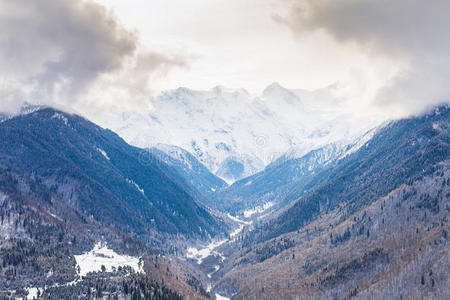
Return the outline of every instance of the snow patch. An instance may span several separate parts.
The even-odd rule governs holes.
[[[220,267],[219,265],[215,265],[214,267],[214,271],[211,271],[213,272],[207,274],[208,279],[209,278],[212,278],[212,275],[218,271],[219,269],[220,271]]]
[[[25,289],[28,293],[26,297],[26,299],[37,299],[38,291],[43,292],[43,289],[40,289],[35,287],[31,287],[29,288],[25,288]]]
[[[48,212],[49,215],[58,220],[62,222],[63,220],[63,219],[56,215],[50,212]]]
[[[228,217],[229,218],[234,221],[242,224],[251,225],[252,223],[252,221],[245,221],[238,218],[228,213],[227,215]]]
[[[215,296],[216,296],[216,300],[229,300],[231,299],[223,296],[221,296],[221,295],[216,293]]]
[[[273,206],[276,203],[270,202],[268,202],[262,206],[258,206],[252,209],[251,209],[244,211],[244,217],[248,218],[257,213],[261,213]]]
[[[230,234],[230,238],[232,239],[236,237],[239,233],[241,233],[244,228],[244,225],[242,224],[240,224],[239,228],[238,228]]]
[[[68,125],[68,121],[67,117],[66,117],[63,115],[59,113],[54,113],[52,117],[50,118],[53,119],[57,119],[63,121],[63,122],[66,126]]]
[[[110,160],[110,159],[106,152],[102,149],[97,147],[96,146],[96,150],[100,152],[109,162]]]
[[[7,195],[1,192],[0,193],[0,205],[1,207],[7,198]]]
[[[77,265],[80,268],[79,275],[84,276],[90,272],[96,272],[101,271],[103,265],[106,269],[107,273],[111,271],[114,266],[115,268],[128,266],[132,268],[137,272],[144,273],[143,268],[143,264],[139,258],[131,256],[117,254],[114,250],[108,248],[106,244],[102,245],[99,241],[94,247],[91,251],[85,253],[80,255],[74,255]]]
[[[229,240],[226,239],[224,240],[212,242],[205,247],[200,249],[199,249],[192,247],[188,248],[187,251],[186,257],[188,258],[197,260],[197,264],[201,264],[205,258],[206,258],[212,254],[218,255],[219,256],[223,258],[222,254],[218,253],[219,252],[214,251],[214,249],[222,245]]]
[[[127,178],[126,177],[126,181],[131,184],[134,185],[137,190],[145,196],[144,190],[136,183],[134,181]]]

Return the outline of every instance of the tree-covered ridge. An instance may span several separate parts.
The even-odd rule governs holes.
[[[269,224],[265,224],[253,231],[249,237],[253,241],[269,239],[284,233],[296,230],[310,221],[324,211],[333,209],[338,206],[344,204],[348,207],[350,212],[356,211],[378,199],[401,185],[434,172],[435,165],[450,158],[450,107],[444,106],[435,109],[432,113],[422,116],[396,121],[381,129],[369,142],[354,153],[332,165],[309,180],[308,184],[302,185],[301,190],[295,190],[287,197],[297,202],[293,206]]]
[[[20,170],[37,181],[41,182],[68,204],[84,215],[92,216],[106,225],[113,225],[124,231],[147,235],[153,231],[205,236],[217,234],[223,230],[218,219],[210,215],[208,211],[196,203],[196,199],[186,189],[186,184],[175,170],[143,150],[130,146],[114,133],[101,128],[79,116],[66,114],[49,108],[44,108],[30,114],[18,116],[0,124],[0,136],[3,141],[0,150],[0,161],[7,165]]]

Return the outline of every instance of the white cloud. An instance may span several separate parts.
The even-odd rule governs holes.
[[[401,115],[420,112],[430,106],[450,101],[450,37],[447,33],[447,28],[450,28],[450,2],[446,0],[423,1],[419,0],[368,0],[364,1],[348,0],[335,1],[331,0],[289,0],[282,2],[290,7],[286,15],[275,15],[274,19],[289,26],[297,36],[302,37],[313,32],[324,32],[332,37],[339,43],[358,46],[361,52],[374,59],[386,58],[399,67],[395,75],[389,74],[380,74],[380,79],[384,75],[384,84],[372,91],[372,103],[395,115]]]
[[[339,82],[340,98],[349,100],[349,105],[361,112],[371,113],[375,110],[382,114],[397,116],[418,112],[430,105],[448,101],[450,89],[450,36],[445,34],[450,25],[450,2],[443,0],[426,1],[416,0],[332,0],[191,0],[128,0],[34,1],[30,0],[0,1],[0,110],[17,108],[19,100],[70,107],[98,121],[97,113],[149,107],[148,98],[156,91],[184,86],[195,89],[209,89],[216,85],[245,88],[258,95],[269,83],[276,81],[290,88],[316,89]]]
[[[100,104],[102,98],[110,98],[109,104],[121,106],[126,105],[129,100],[134,98],[134,90],[138,93],[148,87],[150,78],[166,74],[173,66],[186,67],[188,63],[184,57],[150,51],[140,46],[136,34],[124,28],[114,15],[102,6],[89,1],[80,1],[64,0],[60,1],[44,0],[39,1],[27,0],[0,0],[0,65],[0,78],[5,78],[0,90],[2,96],[1,109],[6,110],[14,109],[21,100],[33,103],[42,103],[60,106],[78,107],[84,110],[90,109],[83,104]],[[104,90],[101,98],[92,98],[100,86]],[[126,96],[120,100],[110,96],[119,91]],[[125,76],[127,80],[121,80],[120,86],[116,83]]]

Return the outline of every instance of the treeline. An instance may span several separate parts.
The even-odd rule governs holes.
[[[179,294],[151,279],[143,273],[136,273],[129,267],[119,267],[116,272],[98,272],[90,273],[80,281],[72,285],[51,287],[38,294],[40,298],[51,300],[68,299],[122,299],[139,300],[143,299],[160,300],[180,300],[184,298]]]

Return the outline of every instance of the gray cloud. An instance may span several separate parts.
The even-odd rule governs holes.
[[[33,99],[23,99],[30,101],[44,103],[66,103],[75,102],[78,96],[88,92],[101,76],[123,72],[126,63],[138,59],[138,54],[147,57],[144,65],[137,66],[141,78],[145,74],[167,73],[172,66],[186,66],[187,62],[180,58],[176,58],[155,52],[147,51],[143,54],[140,53],[137,36],[123,27],[110,12],[100,5],[87,1],[63,0],[59,1],[49,0],[0,0],[0,75],[13,81],[23,90],[16,93],[22,97],[24,86],[33,91],[26,94]],[[0,94],[11,93],[10,89],[4,88]],[[6,106],[6,99],[1,106]]]
[[[398,60],[406,63],[407,67],[402,70],[392,82],[379,90],[374,103],[382,106],[393,107],[408,113],[416,113],[431,105],[450,101],[450,36],[447,31],[450,26],[450,1],[446,0],[425,1],[421,0],[339,0],[289,0],[290,8],[289,13],[284,16],[275,15],[274,19],[289,26],[295,34],[301,36],[316,31],[324,31],[341,43],[355,43],[370,55],[380,55],[390,57],[393,61]]]

